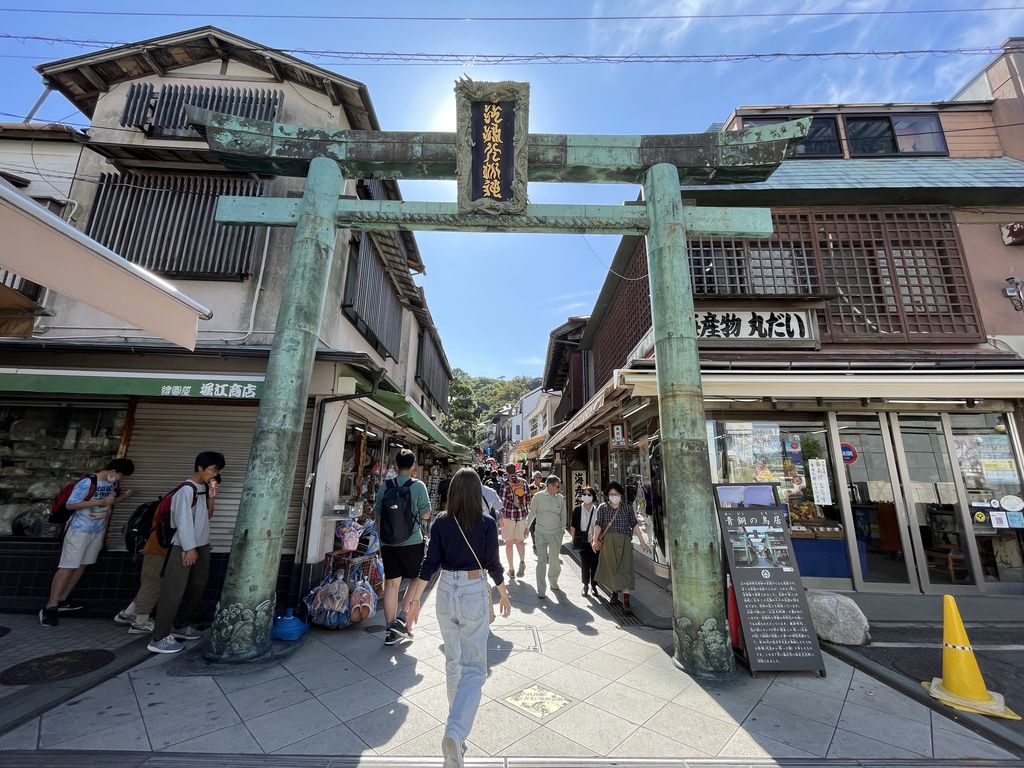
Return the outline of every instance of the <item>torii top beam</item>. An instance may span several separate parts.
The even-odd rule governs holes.
[[[641,183],[645,170],[659,163],[671,163],[679,169],[681,184],[726,184],[765,181],[809,130],[810,118],[740,131],[666,135],[594,135],[530,134],[528,140],[528,180],[546,182]],[[229,169],[275,175],[304,176],[313,157],[334,158],[347,178],[410,179],[456,179],[456,139],[454,133],[427,132],[377,132],[321,129],[313,127],[248,119],[188,106],[187,117]]]

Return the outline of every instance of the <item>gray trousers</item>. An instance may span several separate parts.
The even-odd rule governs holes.
[[[561,565],[559,556],[562,542],[562,531],[554,532],[545,532],[538,529],[533,537],[537,548],[537,557],[536,574],[537,590],[539,594],[545,594],[547,587],[547,579],[549,579],[553,587],[557,585],[561,570]]]
[[[182,564],[182,550],[180,546],[174,545],[171,551],[162,581],[154,628],[153,639],[159,641],[171,634],[172,628],[183,628],[189,625],[202,597],[208,579],[210,563],[210,545],[205,545],[197,548],[198,559],[194,565],[187,567]]]

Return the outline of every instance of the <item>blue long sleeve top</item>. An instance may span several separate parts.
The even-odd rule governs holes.
[[[439,569],[458,571],[478,570],[477,557],[496,585],[504,582],[503,567],[499,559],[497,525],[490,516],[481,516],[479,524],[465,533],[473,552],[469,550],[456,522],[451,516],[445,514],[438,517],[431,527],[429,544],[419,574],[420,579],[429,581]]]

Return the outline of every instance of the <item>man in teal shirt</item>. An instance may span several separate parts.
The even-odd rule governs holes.
[[[394,480],[382,482],[377,491],[375,502],[375,512],[381,534],[381,551],[385,578],[384,609],[386,626],[385,645],[394,645],[409,642],[413,639],[410,627],[406,627],[406,616],[410,606],[408,592],[403,602],[402,611],[398,612],[398,597],[403,577],[412,580],[417,578],[424,555],[424,541],[421,524],[430,517],[429,495],[425,484],[412,476],[415,465],[415,453],[403,448],[396,459],[398,474]],[[387,536],[395,531],[408,532],[399,540],[389,541]],[[392,488],[388,509],[383,509],[390,482],[398,488]]]

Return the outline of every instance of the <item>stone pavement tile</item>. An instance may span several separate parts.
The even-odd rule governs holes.
[[[230,702],[241,718],[245,721],[311,698],[312,694],[300,682],[290,675],[268,681],[230,693]]]
[[[343,724],[339,724],[275,750],[275,754],[309,755],[323,756],[327,755],[350,756],[374,755],[375,751],[368,746],[349,728]]]
[[[541,653],[545,656],[566,663],[570,663],[592,652],[590,648],[562,637],[551,641],[543,641]]]
[[[693,678],[681,670],[673,667],[670,671],[651,666],[639,665],[617,679],[619,683],[667,700],[673,699],[695,684]]]
[[[930,723],[932,710],[873,678],[855,674],[845,701],[870,709],[891,714],[921,723]]]
[[[673,703],[736,725],[741,724],[757,704],[757,699],[739,697],[731,693],[725,692],[709,684],[696,682],[684,690],[673,699]]]
[[[444,723],[447,719],[449,706],[448,707],[447,688],[445,682],[432,688],[418,691],[410,695],[406,695],[402,697],[418,707],[439,721]],[[481,706],[492,700],[482,695]]]
[[[243,723],[238,723],[222,729],[208,733],[198,737],[166,747],[163,751],[192,753],[241,754],[263,754],[263,750]]]
[[[835,730],[834,726],[812,721],[806,719],[761,703],[759,703],[742,723],[743,730],[763,735],[790,745],[819,757],[825,757]]]
[[[368,673],[348,657],[342,654],[336,654],[336,658],[331,660],[328,665],[306,668],[292,673],[295,679],[314,695],[318,695],[365,680],[369,677]]]
[[[654,715],[668,703],[665,699],[656,696],[630,687],[617,682],[613,682],[587,699],[588,703],[607,713],[620,717],[630,722],[641,725]]]
[[[761,701],[775,708],[819,722],[834,726],[838,723],[843,707],[843,701],[826,696],[814,695],[800,689],[791,687],[778,680],[767,689],[762,697]]]
[[[616,718],[611,718],[603,711],[588,703],[582,703],[556,715],[545,724],[547,728],[568,738],[602,756],[606,756],[636,730],[637,726],[632,723]]]
[[[32,720],[7,733],[0,737],[0,750],[36,750],[38,746],[41,717],[37,717]]]
[[[938,729],[933,729],[933,754],[936,759],[949,758],[1002,759],[1015,759],[1016,756],[985,740],[978,738],[969,738],[948,730]]]
[[[48,748],[59,750],[84,750],[149,751],[153,749],[141,716],[137,716],[132,719],[125,720],[112,727],[92,732],[73,739],[63,740]]]
[[[471,734],[472,741],[482,750],[492,756],[506,749],[540,726],[537,720],[497,701],[490,701],[478,709]]]
[[[631,659],[637,663],[641,663],[656,655],[664,655],[665,651],[660,644],[653,642],[646,642],[630,635],[625,635],[604,646],[600,650],[605,653]]]
[[[288,671],[293,673],[312,668],[318,668],[325,669],[337,660],[340,654],[333,648],[312,637],[307,636],[300,647],[280,662]]]
[[[316,699],[309,699],[247,721],[246,725],[264,751],[269,753],[336,726],[339,722],[329,709]]]
[[[698,758],[711,756],[691,746],[683,744],[665,736],[640,728],[629,736],[614,749],[609,752],[607,756],[611,758]]]
[[[370,747],[381,753],[392,750],[435,728],[440,724],[438,720],[406,701],[400,700],[347,722],[348,727]],[[402,750],[396,750],[400,753],[407,754]]]
[[[133,680],[134,690],[153,748],[157,750],[225,727],[241,720],[225,695],[210,677],[171,678],[172,677],[149,677]]]
[[[542,643],[547,643],[565,636],[570,632],[576,631],[573,628],[562,625],[551,625],[537,630]]]
[[[926,757],[932,757],[931,727],[930,723],[922,723],[885,712],[881,712],[851,703],[845,703],[838,725],[840,729],[857,734],[870,734],[872,739],[896,746]]]
[[[374,679],[365,680],[330,692],[319,697],[320,701],[342,722],[346,722],[398,701],[400,695],[390,688]]]
[[[563,626],[567,625],[555,621],[548,615],[538,610],[530,612],[528,611],[518,611],[514,608],[509,620],[513,620],[518,624],[537,628],[541,628],[549,626]],[[515,598],[512,598],[514,607],[516,605]]]
[[[538,679],[538,683],[545,687],[560,693],[572,699],[585,700],[610,683],[607,678],[601,677],[581,669],[567,665],[554,670]]]
[[[548,757],[587,758],[596,756],[594,752],[570,739],[545,727],[541,726],[515,741],[508,747],[497,754],[503,757],[534,757],[541,755]]]
[[[446,674],[426,664],[417,663],[404,666],[376,676],[377,680],[403,696],[432,688],[446,681]]]
[[[395,755],[425,757],[441,757],[441,742],[444,736],[445,726],[442,724],[384,753],[388,755]]]
[[[68,741],[129,722],[133,722],[140,717],[139,705],[132,689],[132,684],[127,675],[122,674],[110,680],[44,714],[42,718],[39,743],[41,749],[51,748],[62,742]]]
[[[27,686],[14,686],[0,685],[0,699],[1,699],[24,690]],[[9,666],[13,666],[13,664],[7,664],[0,660],[0,669],[5,669]]]
[[[400,667],[416,663],[417,659],[406,650],[407,646],[386,646],[379,644],[375,650],[358,654],[353,653],[348,657],[370,675],[377,676]]]
[[[583,628],[578,628],[563,635],[562,640],[567,640],[594,650],[599,649],[618,639],[617,630],[599,630],[588,626]]]
[[[215,680],[222,691],[229,695],[246,688],[290,675],[287,669],[279,664],[264,666],[240,674],[220,675],[216,676]]]
[[[748,731],[741,727],[736,733],[726,744],[719,753],[719,757],[724,758],[740,757],[759,758],[815,758],[816,756],[790,745],[760,734]]]
[[[982,737],[962,724],[934,710],[930,710],[931,718],[933,729],[944,730],[969,738],[981,739]],[[950,713],[956,712],[952,708],[948,708]]]
[[[483,693],[490,698],[496,699],[520,690],[530,685],[532,679],[500,664],[490,668],[488,675],[483,687]]]
[[[866,736],[844,730],[837,729],[827,754],[827,758],[921,758],[919,753],[906,750],[894,745],[878,741]]]
[[[639,662],[629,657],[609,654],[599,649],[573,662],[574,666],[610,680],[615,680],[628,674],[638,666]]]
[[[814,673],[781,673],[777,675],[779,681],[791,687],[801,689],[813,694],[828,696],[841,700],[845,700],[850,684],[852,676],[840,670],[835,674],[829,670],[827,677],[823,678]],[[822,654],[825,659],[831,658],[826,654]]]
[[[501,666],[515,671],[532,679],[538,679],[551,672],[563,666],[564,662],[550,658],[540,653],[524,651],[510,654],[508,658],[500,662]]]
[[[643,730],[657,733],[711,755],[717,755],[737,730],[737,725],[693,711],[675,704],[669,703],[645,723]]]

